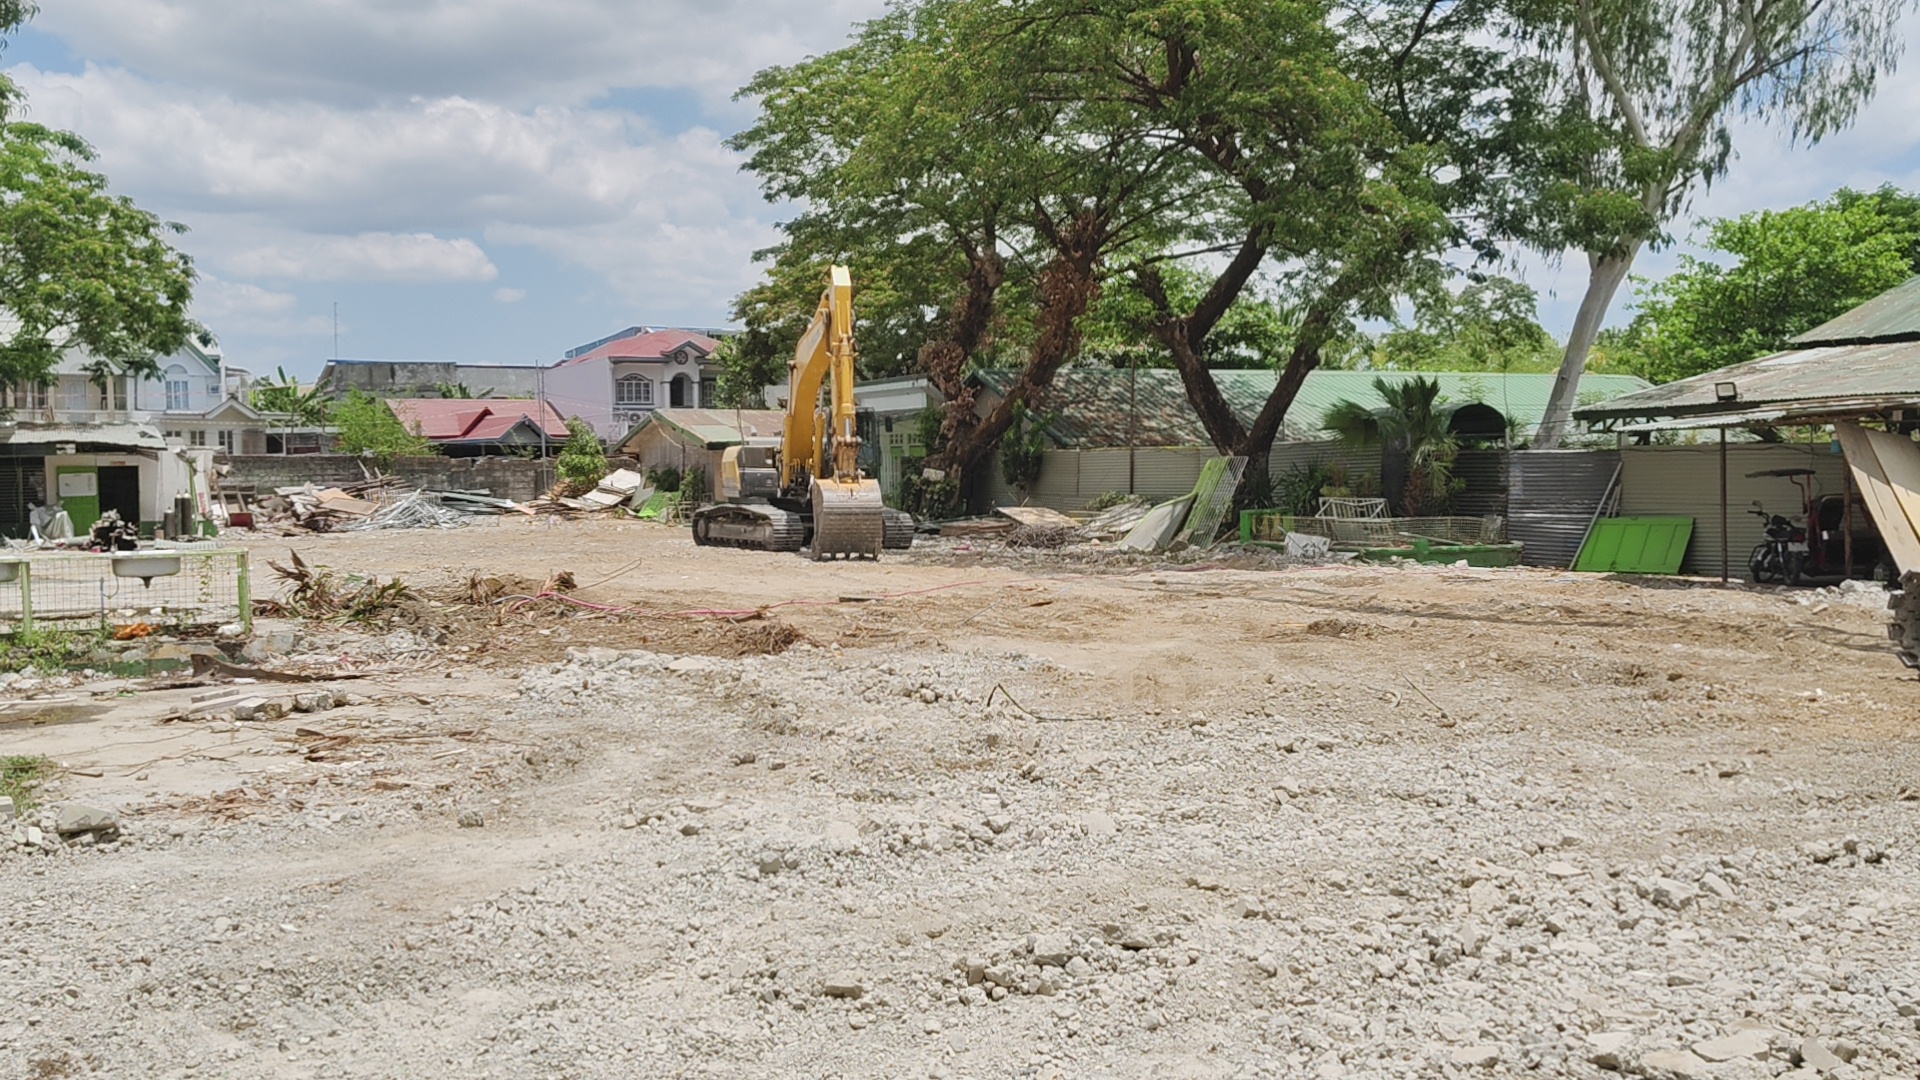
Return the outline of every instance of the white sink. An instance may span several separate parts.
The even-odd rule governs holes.
[[[150,585],[152,578],[178,574],[181,569],[181,560],[178,555],[164,554],[126,554],[112,556],[112,573],[118,577],[140,579],[144,585]]]

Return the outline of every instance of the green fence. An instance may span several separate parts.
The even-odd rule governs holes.
[[[185,548],[113,553],[25,553],[0,555],[0,634],[36,628],[94,626],[108,629],[142,623],[155,629],[209,627],[235,623],[250,631],[252,610],[248,552],[239,549]]]

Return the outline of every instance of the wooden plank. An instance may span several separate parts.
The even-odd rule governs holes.
[[[997,513],[1021,525],[1040,527],[1054,527],[1077,528],[1080,524],[1066,515],[1050,508],[1029,506],[1005,506],[996,508]]]
[[[1893,435],[1868,431],[1853,423],[1838,423],[1834,427],[1862,498],[1893,560],[1902,572],[1920,569],[1920,446]],[[1893,464],[1893,475],[1886,466]]]

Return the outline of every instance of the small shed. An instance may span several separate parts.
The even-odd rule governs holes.
[[[782,432],[783,412],[770,410],[670,408],[651,411],[619,442],[613,453],[634,458],[642,469],[703,469],[710,485],[717,480],[722,451],[750,439],[777,438]]]

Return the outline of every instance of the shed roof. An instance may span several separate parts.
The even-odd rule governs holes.
[[[1671,417],[1725,413],[1732,417],[1766,404],[1793,405],[1795,411],[1813,415],[1823,411],[1873,413],[1882,402],[1893,405],[1920,395],[1920,341],[1827,346],[1781,352],[1576,409],[1575,417],[1584,420]],[[1736,397],[1721,401],[1715,387],[1731,382]],[[1740,426],[1741,421],[1730,418],[1729,426]]]
[[[1844,344],[1920,340],[1920,276],[1916,276],[1849,311],[1792,339],[1793,344],[1804,345]]]
[[[708,449],[717,449],[741,443],[747,438],[774,438],[780,436],[785,414],[777,410],[738,410],[670,408],[651,411],[621,440],[620,448],[624,452],[631,451],[633,441],[654,424],[663,425],[677,434]]]
[[[22,425],[0,438],[0,442],[11,445],[48,445],[67,444],[101,446],[131,449],[167,449],[167,443],[158,431],[145,424],[133,423],[109,423],[111,424]]]
[[[1088,367],[1063,369],[1055,378],[1044,411],[1059,416],[1047,429],[1057,445],[1066,448],[1117,446],[1203,446],[1212,443],[1190,403],[1178,371],[1161,368],[1130,370]],[[1291,442],[1325,439],[1324,417],[1337,403],[1350,400],[1372,409],[1384,404],[1373,383],[1377,377],[1395,383],[1422,376],[1439,381],[1443,398],[1454,403],[1479,402],[1490,406],[1522,429],[1536,425],[1544,412],[1555,376],[1540,374],[1316,370],[1308,375],[1283,425],[1280,438]],[[1278,373],[1270,369],[1228,369],[1211,373],[1240,422],[1250,425],[1277,383]],[[1588,374],[1579,385],[1582,399],[1604,399],[1646,388],[1651,384],[1635,376]],[[1018,373],[1006,369],[979,372],[979,382],[995,394],[1004,394]]]

